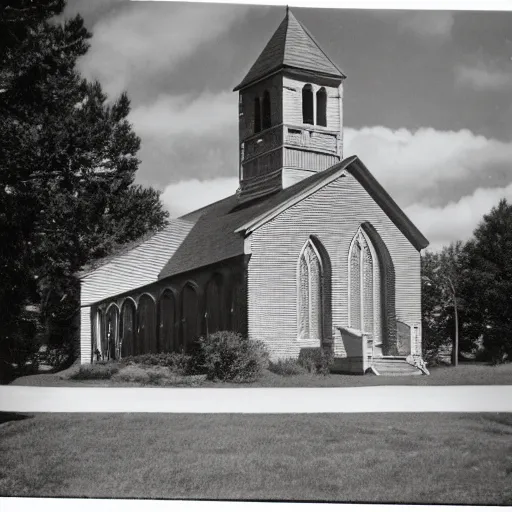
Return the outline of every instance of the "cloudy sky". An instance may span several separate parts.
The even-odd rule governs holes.
[[[512,13],[468,12],[373,11],[294,8],[294,14],[312,33],[331,59],[338,63],[345,74],[345,157],[356,153],[432,243],[432,250],[457,239],[467,239],[480,219],[501,197],[512,198]],[[173,217],[235,192],[238,172],[237,94],[231,89],[239,83],[283,18],[285,7],[162,2],[130,2],[126,0],[68,0],[66,16],[80,12],[93,36],[90,50],[79,64],[86,77],[99,79],[111,99],[126,89],[132,101],[131,121],[142,143],[137,181],[163,190],[162,198]]]

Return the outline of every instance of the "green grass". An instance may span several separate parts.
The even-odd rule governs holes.
[[[7,415],[0,426],[0,496],[40,496],[152,498],[312,500],[378,502],[489,504],[512,504],[512,414],[401,414],[266,415],[102,414],[39,414],[32,417]]]
[[[474,363],[466,363],[457,367],[443,366],[431,368],[431,376],[395,376],[391,377],[368,375],[344,375],[334,374],[327,376],[306,374],[292,375],[278,375],[267,370],[257,382],[238,384],[233,383],[211,382],[197,377],[192,379],[183,378],[169,379],[164,379],[161,384],[169,386],[220,387],[345,387],[387,385],[423,385],[432,386],[455,385],[512,385],[512,364],[505,364],[498,366]],[[47,386],[125,386],[156,385],[155,382],[143,383],[116,381],[117,377],[112,381],[106,380],[69,380],[69,376],[74,374],[72,370],[67,370],[59,374],[33,375],[17,379],[11,384],[18,385]]]

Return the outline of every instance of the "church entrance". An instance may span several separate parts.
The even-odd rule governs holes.
[[[383,345],[381,296],[382,284],[381,274],[377,254],[375,249],[361,228],[356,235],[351,245],[349,256],[349,310],[350,326],[366,335],[368,340],[367,353],[368,357],[383,357]]]

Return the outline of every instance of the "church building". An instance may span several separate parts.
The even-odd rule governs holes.
[[[408,372],[419,373],[422,366],[420,253],[429,243],[356,155],[345,157],[343,143],[343,89],[346,76],[288,9],[287,14],[235,92],[239,94],[239,187],[231,196],[170,221],[167,227],[124,248],[81,276],[81,363],[90,363],[99,359],[119,359],[133,354],[189,350],[201,335],[227,329],[264,342],[272,359],[297,357],[302,350],[320,346],[334,353],[333,369],[353,373],[363,373],[370,369],[378,374]]]

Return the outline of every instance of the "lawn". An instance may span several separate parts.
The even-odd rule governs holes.
[[[401,376],[349,375],[332,374],[327,376],[304,374],[306,375],[279,376],[266,370],[261,378],[257,382],[240,384],[204,381],[194,383],[194,387],[338,387],[351,387],[383,385],[423,385],[432,386],[455,385],[512,385],[512,363],[497,366],[475,363],[463,363],[457,367],[443,366],[430,368],[431,376]],[[133,383],[122,383],[105,380],[69,380],[65,377],[70,374],[69,370],[56,374],[45,374],[22,377],[12,382],[13,385],[46,386],[110,386],[123,387],[140,385]]]
[[[472,504],[512,504],[512,414],[401,414],[244,415],[116,414],[42,414],[27,416],[4,413],[0,431],[0,495],[90,497],[295,500]]]

